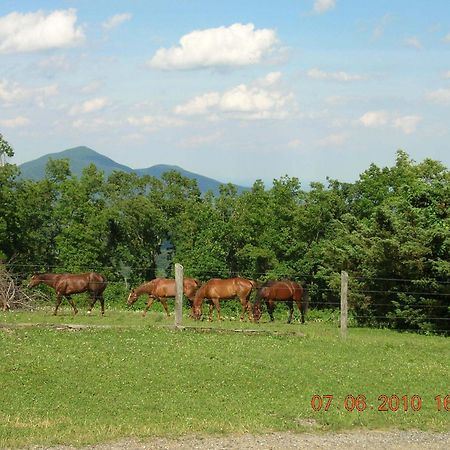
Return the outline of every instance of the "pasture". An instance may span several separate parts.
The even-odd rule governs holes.
[[[60,316],[52,317],[50,307],[32,312],[10,312],[0,314],[0,363],[1,385],[0,422],[0,448],[11,448],[37,444],[45,446],[60,444],[84,445],[117,440],[124,437],[239,434],[290,430],[295,432],[364,429],[415,429],[447,432],[450,428],[450,412],[445,410],[443,400],[449,393],[448,374],[448,338],[363,328],[351,328],[346,341],[340,339],[335,315],[310,311],[303,326],[296,320],[290,325],[285,323],[287,311],[279,312],[274,323],[269,323],[265,312],[259,324],[241,322],[228,315],[223,322],[196,322],[188,319],[186,309],[183,325],[212,328],[211,332],[179,331],[172,330],[173,318],[167,319],[157,304],[144,319],[141,311],[107,310],[105,317],[101,318],[98,308],[89,317],[83,309],[75,318],[67,305],[63,305]],[[390,398],[395,393],[400,399],[400,407],[394,412],[387,403],[387,411],[378,411],[383,393]],[[314,411],[310,401],[315,394],[325,401],[320,411]],[[326,412],[324,407],[328,400],[324,395],[334,396]],[[417,402],[410,403],[414,395],[421,397],[420,409]],[[350,396],[364,395],[354,405]],[[259,333],[239,332],[235,330],[255,330]],[[440,396],[441,402],[439,411],[436,396]],[[315,408],[319,410],[319,401],[316,396]]]

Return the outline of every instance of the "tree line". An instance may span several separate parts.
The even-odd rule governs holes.
[[[159,276],[172,276],[175,261],[183,264],[186,274],[204,281],[214,277],[225,278],[238,275],[261,281],[286,278],[307,283],[313,305],[320,308],[335,306],[339,300],[340,271],[348,271],[350,278],[350,306],[360,324],[418,330],[448,332],[450,328],[450,259],[449,170],[439,161],[428,159],[416,164],[405,151],[398,150],[394,166],[381,168],[372,163],[353,184],[327,178],[327,184],[315,182],[304,188],[298,178],[285,176],[274,180],[270,188],[258,179],[249,190],[239,193],[231,183],[221,187],[219,195],[201,193],[196,182],[173,171],[165,173],[160,179],[116,171],[107,177],[93,165],[86,167],[80,177],[72,175],[68,160],[49,160],[44,179],[34,181],[19,178],[20,170],[15,164],[5,163],[0,168],[0,256],[11,270],[25,277],[37,271],[73,272],[96,270],[103,272],[109,280],[134,284]],[[0,156],[13,156],[13,150],[0,134]]]

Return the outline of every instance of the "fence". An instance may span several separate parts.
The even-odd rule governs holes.
[[[311,304],[312,308],[323,309],[329,308],[340,312],[340,335],[345,339],[356,317],[359,323],[365,323],[369,325],[387,323],[385,326],[394,328],[406,318],[395,315],[393,304],[398,296],[404,295],[416,298],[413,303],[406,305],[411,313],[423,314],[430,321],[434,323],[432,331],[450,335],[450,280],[430,280],[426,283],[422,280],[399,278],[375,278],[356,276],[349,276],[345,271],[339,275],[335,273],[328,278],[322,276],[320,284],[316,276],[297,274],[293,279],[302,280],[313,294]],[[19,278],[26,279],[38,268],[37,266],[8,264]],[[182,319],[182,300],[177,300],[175,311],[176,326],[180,326]],[[109,285],[128,288],[127,280],[120,278],[116,281],[110,281]],[[180,264],[175,264],[175,278],[183,278],[184,270]],[[361,309],[358,301],[365,298],[370,298],[370,308]],[[405,331],[424,331],[413,324],[408,328],[402,324],[401,329]],[[138,273],[142,268],[135,267],[129,268],[131,272]],[[268,274],[259,274],[259,279],[264,279]],[[434,299],[434,303],[427,303],[423,300]],[[100,271],[107,271],[112,268],[102,267]],[[52,268],[59,272],[65,268]],[[230,273],[231,278],[240,274]],[[178,290],[182,291],[182,282]],[[390,311],[388,316],[385,311]]]
[[[379,278],[367,279],[360,277],[355,277],[352,281],[364,281],[369,284],[375,281],[402,283],[408,283],[408,285],[425,284],[434,284],[437,288],[432,291],[402,288],[398,286],[394,289],[377,289],[357,288],[352,290],[349,286],[349,276],[347,272],[341,271],[340,308],[340,317],[341,337],[346,339],[348,327],[348,299],[350,294],[373,298],[374,294],[380,297],[387,296],[388,302],[370,301],[370,309],[377,311],[387,310],[385,315],[375,314],[362,314],[358,312],[357,316],[358,320],[375,320],[392,322],[393,321],[402,321],[409,324],[413,323],[412,318],[417,317],[417,328],[397,327],[403,331],[431,331],[448,335],[450,330],[450,281]],[[429,327],[431,323],[440,324],[436,327],[431,327],[427,330],[424,325]],[[400,302],[399,298],[407,299],[405,303]],[[441,286],[441,292],[438,291],[437,286]],[[422,327],[418,325],[422,319]],[[394,305],[396,313],[392,312]]]

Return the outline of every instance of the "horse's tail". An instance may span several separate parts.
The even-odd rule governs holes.
[[[258,322],[261,315],[262,310],[261,301],[263,297],[264,284],[262,283],[256,282],[255,285],[256,289],[256,294],[252,309],[253,317],[254,322]]]
[[[252,289],[258,289],[263,286],[262,285],[263,283],[259,281],[251,280],[249,280],[252,285]]]
[[[106,275],[105,277],[102,273],[101,276],[103,280],[103,285],[106,290],[106,288],[108,283],[107,280]]]
[[[90,279],[96,287],[100,293],[104,291],[106,289],[107,283],[107,278],[103,274],[96,272],[91,272],[90,277]]]
[[[261,303],[262,295],[261,288],[258,288],[256,292],[255,301],[254,300],[254,305],[259,304]]]

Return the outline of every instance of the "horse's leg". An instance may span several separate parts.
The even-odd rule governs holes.
[[[296,300],[296,302],[299,312],[301,316],[301,323],[305,323],[304,312],[304,311],[301,306],[301,300]]]
[[[162,305],[165,310],[166,314],[169,319],[170,315],[168,307],[167,300],[165,298],[161,298],[159,299]]]
[[[93,291],[91,295],[90,304],[87,313],[90,314],[91,314],[92,309],[94,306],[97,300],[97,296]]]
[[[245,318],[245,312],[248,308],[248,302],[246,298],[240,298],[241,306],[241,312],[240,321],[243,322]]]
[[[293,301],[291,300],[287,301],[287,303],[289,309],[289,315],[287,323],[289,323],[290,324],[292,320],[294,307],[293,305]]]
[[[251,303],[249,299],[247,299],[247,313],[249,321],[252,322],[253,320],[252,307]]]
[[[149,299],[147,304],[145,308],[143,313],[143,317],[145,317],[147,312],[152,305],[154,301],[154,298],[150,296],[149,295]]]
[[[103,295],[101,294],[99,297],[100,302],[101,306],[101,315],[104,316],[105,310],[105,303]]]
[[[266,305],[268,313],[270,317],[270,321],[273,322],[274,322],[274,318],[273,314],[275,307],[274,302],[271,300],[267,300]]]
[[[209,319],[207,320],[212,321],[213,319],[212,315],[213,315],[214,304],[212,300],[210,300],[209,303]]]
[[[220,322],[222,319],[220,313],[220,302],[218,298],[217,298],[212,299],[212,300],[217,311],[218,319]]]
[[[74,315],[75,315],[79,312],[78,311],[73,300],[72,300],[71,296],[66,296],[66,297],[68,301],[72,307],[74,311]]]
[[[54,315],[56,316],[57,315],[57,311],[61,303],[62,299],[62,294],[57,294],[56,300],[55,307],[53,314]]]

